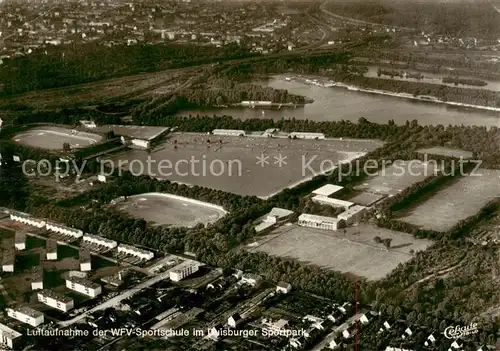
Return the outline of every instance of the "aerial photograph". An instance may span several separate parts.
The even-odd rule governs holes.
[[[50,351],[500,351],[500,0],[0,0],[0,350]]]

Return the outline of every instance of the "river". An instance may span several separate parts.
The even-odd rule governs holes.
[[[268,81],[259,83],[278,89],[286,89],[291,93],[305,96],[314,99],[314,102],[303,107],[291,108],[285,108],[278,110],[265,110],[257,108],[222,108],[206,110],[194,110],[181,112],[178,115],[228,115],[238,118],[268,118],[277,119],[286,118],[307,119],[317,121],[349,120],[356,123],[361,116],[375,123],[386,123],[392,119],[398,124],[403,124],[408,120],[416,119],[421,125],[435,125],[439,124],[446,125],[475,125],[500,127],[500,113],[469,108],[456,107],[428,102],[347,90],[342,88],[326,87],[311,85],[294,80],[287,81],[281,76],[275,76]]]

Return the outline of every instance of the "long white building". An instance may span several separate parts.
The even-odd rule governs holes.
[[[177,282],[194,273],[198,271],[199,270],[199,266],[197,262],[189,261],[185,261],[177,266],[170,270],[169,275],[170,280]]]
[[[354,205],[348,209],[337,216],[337,218],[342,219],[349,225],[354,223],[360,220],[365,213],[366,213],[367,209],[366,207],[358,205]]]
[[[325,196],[321,195],[317,195],[312,197],[312,201],[324,205],[328,205],[334,207],[348,209],[355,204],[353,203],[348,201],[332,198]]]
[[[46,229],[60,234],[72,236],[76,238],[79,238],[83,236],[83,231],[65,226],[53,223],[46,223]]]
[[[222,129],[216,129],[212,131],[213,136],[214,135],[225,136],[245,136],[246,134],[244,130],[240,130]]]
[[[44,322],[44,315],[40,312],[28,307],[20,307],[15,309],[7,308],[7,315],[12,318],[16,319],[24,323],[26,323],[34,327],[36,327]]]
[[[314,228],[330,230],[334,231],[338,230],[341,219],[336,218],[332,217],[321,216],[309,214],[301,214],[298,219],[298,224],[301,226]]]
[[[74,308],[74,300],[62,294],[49,290],[42,290],[37,293],[38,299],[41,302],[49,306],[62,311],[66,312]]]
[[[32,217],[31,216],[31,215],[19,212],[12,212],[10,215],[10,219],[24,224],[33,226],[38,228],[42,228],[45,227],[46,223],[45,221]]]
[[[322,133],[302,132],[293,132],[289,134],[289,137],[293,139],[325,139],[325,135]]]
[[[135,256],[142,259],[147,260],[154,258],[154,253],[149,251],[134,247],[134,246],[124,244],[120,244],[118,247],[118,251],[119,253],[123,253],[129,255]]]
[[[75,277],[70,277],[66,279],[66,286],[67,288],[80,293],[91,297],[95,297],[102,293],[102,286],[99,284],[86,279]]]
[[[118,246],[117,242],[100,236],[89,234],[87,234],[83,236],[82,241],[97,245],[106,247],[110,249],[112,249]]]
[[[5,325],[0,323],[0,343],[5,345],[11,349],[16,349],[21,339],[22,334],[16,331]]]

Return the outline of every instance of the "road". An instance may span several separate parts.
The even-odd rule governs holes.
[[[118,305],[121,301],[133,296],[140,291],[153,285],[161,281],[169,278],[169,270],[158,275],[144,282],[139,284],[133,288],[127,290],[118,295],[87,311],[81,314],[70,320],[57,322],[62,327],[66,327],[78,322],[85,318],[89,315],[97,311],[103,310],[107,308],[113,307]]]
[[[351,317],[345,322],[341,325],[334,328],[332,332],[327,335],[321,342],[311,349],[311,351],[320,351],[327,347],[331,340],[334,340],[337,335],[341,333],[354,323],[360,318],[362,314],[366,313],[366,311],[362,312],[360,312],[357,314]]]

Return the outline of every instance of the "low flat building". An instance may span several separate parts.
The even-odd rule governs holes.
[[[91,254],[89,250],[84,249],[80,249],[79,252],[80,270],[85,272],[86,271],[90,271],[92,270],[91,261]]]
[[[16,319],[22,322],[30,325],[36,327],[44,322],[44,317],[43,313],[28,307],[19,307],[14,309],[10,308],[7,308],[7,315],[12,318]]]
[[[46,242],[46,260],[56,260],[58,259],[57,250],[58,246],[57,241],[52,239],[48,239]]]
[[[316,140],[325,139],[325,135],[322,133],[299,132],[298,132],[293,132],[289,134],[289,137],[293,139],[311,139]]]
[[[16,231],[15,236],[15,249],[21,251],[26,249],[26,233],[23,231]]]
[[[298,224],[299,226],[315,228],[335,231],[339,229],[341,225],[340,222],[343,221],[337,218],[307,214],[301,214],[298,219]]]
[[[17,349],[22,339],[22,334],[16,331],[5,325],[0,323],[0,343],[4,345],[5,345],[11,349]]]
[[[44,272],[42,267],[41,266],[37,266],[32,268],[31,277],[31,289],[34,290],[39,290],[43,289],[44,285],[43,284]]]
[[[313,201],[322,205],[327,205],[338,208],[343,208],[347,210],[348,209],[352,206],[354,205],[354,203],[347,201],[333,198],[321,195],[316,195],[312,197],[312,201]]]
[[[169,276],[171,281],[177,282],[181,280],[198,271],[199,269],[199,265],[197,262],[191,261],[185,261],[172,269],[172,270],[169,271]]]
[[[118,247],[118,251],[119,253],[123,253],[129,255],[135,256],[141,259],[148,260],[154,258],[154,253],[149,251],[145,250],[129,245],[124,244],[120,244]]]
[[[343,212],[336,217],[343,220],[349,225],[359,221],[363,216],[366,213],[367,209],[366,207],[358,205],[354,205]]]
[[[86,279],[74,277],[70,277],[66,279],[66,286],[67,288],[80,293],[86,295],[90,297],[95,297],[102,293],[102,289],[101,285]]]
[[[320,195],[325,196],[327,197],[339,192],[340,191],[344,188],[341,186],[331,184],[327,184],[313,191],[312,194],[316,195]]]
[[[62,311],[67,312],[73,308],[74,308],[74,302],[71,298],[59,293],[49,290],[42,290],[37,293],[38,301],[39,301],[49,306]]]
[[[245,136],[246,134],[244,130],[240,130],[222,129],[216,129],[212,131],[213,136],[214,135],[225,136]]]
[[[14,248],[7,248],[3,250],[2,255],[2,271],[5,272],[14,272],[15,256],[15,252]]]

